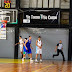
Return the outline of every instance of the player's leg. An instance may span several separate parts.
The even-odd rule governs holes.
[[[59,56],[59,49],[57,49],[57,54],[55,54],[54,53],[53,58],[56,56]]]
[[[24,61],[26,57],[26,49],[24,45],[23,50],[23,56],[22,61]]]
[[[32,60],[32,52],[30,48],[30,60]]]
[[[42,49],[40,49],[40,62],[42,62]]]
[[[62,58],[63,56],[63,61],[65,61],[65,59],[63,51],[61,49]]]
[[[39,49],[36,49],[36,57],[35,62],[38,62],[37,57],[38,59]]]
[[[27,53],[23,52],[23,56],[22,60],[23,62],[26,58],[26,54]]]
[[[36,57],[35,62],[38,62],[37,57],[38,59],[38,54],[36,54]]]
[[[30,59],[30,54],[28,54],[28,58]]]
[[[29,49],[28,54],[30,54],[30,61],[34,61],[32,59],[32,53],[31,49]]]
[[[32,52],[30,48],[28,51],[28,56],[30,59],[31,61],[32,59]]]
[[[23,57],[23,46],[20,46],[20,51],[22,55],[22,59]]]

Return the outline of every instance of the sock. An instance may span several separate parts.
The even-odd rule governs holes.
[[[37,61],[37,59],[34,60]]]
[[[32,60],[32,58],[29,59]]]

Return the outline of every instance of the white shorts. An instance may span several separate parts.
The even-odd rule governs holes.
[[[20,52],[23,52],[23,45],[20,45]]]
[[[36,47],[36,54],[42,54],[42,49],[37,48],[37,45]]]

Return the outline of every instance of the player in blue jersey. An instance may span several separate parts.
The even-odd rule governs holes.
[[[33,49],[31,45],[31,41],[32,37],[30,35],[28,40],[26,40],[25,45],[28,50],[27,51],[27,52],[30,56],[30,60],[32,60],[32,53],[31,49]]]
[[[26,57],[27,50],[28,50],[26,46],[25,47],[25,43],[27,39],[27,38],[24,39],[23,48],[23,56],[22,61],[24,61]]]
[[[23,61],[24,61],[26,54],[28,54],[28,57],[29,55],[31,62],[32,60],[32,53],[31,49],[33,49],[31,45],[31,41],[32,37],[30,36],[29,35],[29,39],[25,38],[23,52],[24,50],[23,54],[24,54],[22,62]]]

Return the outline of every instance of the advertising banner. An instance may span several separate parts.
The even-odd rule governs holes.
[[[6,39],[6,23],[0,23],[0,39]]]
[[[23,23],[27,23],[30,24],[28,23],[33,24],[58,24],[60,19],[60,12],[58,11],[54,11],[51,10],[47,11],[28,11],[24,12],[24,16]]]

